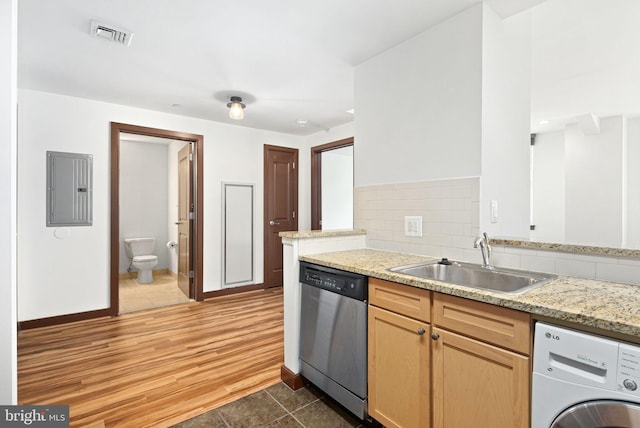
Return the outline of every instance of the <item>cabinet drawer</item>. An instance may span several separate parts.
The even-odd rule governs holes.
[[[531,348],[531,322],[529,314],[511,309],[434,292],[433,319],[433,324],[464,335],[471,337],[524,354],[529,356]]]
[[[369,278],[369,298],[370,304],[379,307],[422,321],[429,322],[431,317],[430,315],[431,291],[396,283],[375,278]]]

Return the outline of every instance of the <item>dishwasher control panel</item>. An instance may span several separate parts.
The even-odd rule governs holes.
[[[309,285],[323,289],[363,301],[367,300],[367,278],[366,276],[340,270],[319,265],[312,264],[305,262],[300,262],[300,283]]]

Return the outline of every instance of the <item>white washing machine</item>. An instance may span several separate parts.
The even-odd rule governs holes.
[[[640,428],[640,346],[633,345],[602,337],[538,322],[535,327],[532,398],[532,428]]]

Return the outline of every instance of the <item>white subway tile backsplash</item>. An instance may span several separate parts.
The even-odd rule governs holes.
[[[480,235],[480,181],[478,177],[400,184],[379,185],[354,188],[354,227],[367,230],[367,247],[390,251],[398,251],[435,257],[447,257],[455,260],[482,263],[481,251],[473,248],[474,239]],[[636,283],[640,283],[640,260],[601,256],[595,256],[499,246],[494,246],[493,264],[499,266],[603,280]],[[404,237],[404,217],[408,215],[423,216],[423,237]]]
[[[520,255],[507,253],[502,253],[494,252],[492,257],[492,261],[491,261],[493,265],[508,268],[517,269],[521,269],[521,260]],[[480,250],[477,251],[480,252]]]
[[[608,281],[612,281],[633,284],[637,284],[640,280],[640,266],[636,266],[605,263],[596,263],[596,279]]]
[[[618,260],[614,257],[604,256],[591,255],[581,254],[573,254],[573,259],[582,261],[587,262],[607,264],[618,264]]]
[[[371,248],[388,249],[401,248],[412,253],[438,257],[442,254],[455,253],[458,259],[463,255],[462,249],[471,247],[474,237],[470,234],[479,227],[473,219],[478,212],[479,188],[479,178],[470,178],[359,187],[355,189],[355,227],[366,229],[368,233],[368,244]],[[423,237],[404,237],[404,218],[408,215],[423,216]]]
[[[440,233],[442,233],[454,236],[459,236],[464,234],[464,223],[440,223]]]
[[[636,259],[624,258],[622,257],[617,259],[619,264],[622,265],[635,266],[640,267],[640,260]]]
[[[585,262],[583,261],[566,259],[562,258],[556,260],[556,273],[561,275],[565,275],[586,278],[596,278],[596,264],[591,262]]]
[[[533,254],[529,255],[522,254],[520,257],[521,265],[521,269],[525,270],[542,272],[549,273],[556,273],[555,259],[551,257],[538,257]]]

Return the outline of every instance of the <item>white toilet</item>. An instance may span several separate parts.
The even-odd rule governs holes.
[[[138,271],[137,281],[142,284],[147,284],[152,283],[153,279],[152,269],[157,265],[158,261],[157,255],[154,256],[156,239],[152,237],[146,237],[144,238],[128,238],[124,239],[124,245],[126,253],[129,258],[132,261],[131,266]]]

